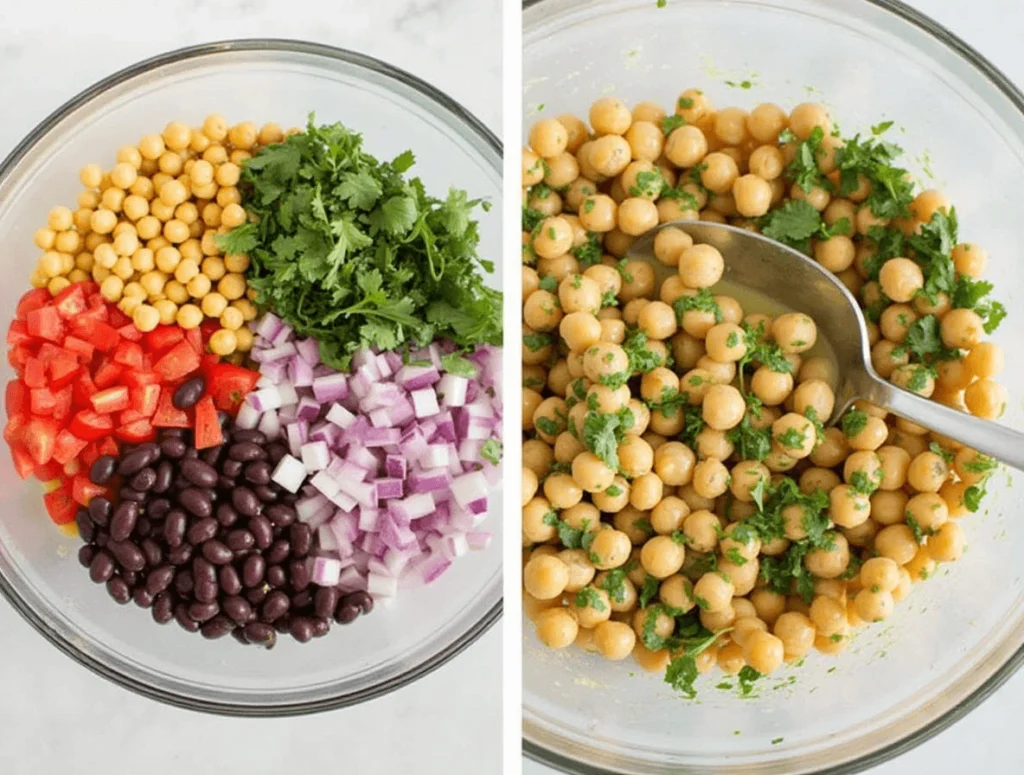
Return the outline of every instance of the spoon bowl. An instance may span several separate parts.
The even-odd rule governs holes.
[[[707,244],[717,249],[726,261],[723,281],[763,295],[793,311],[805,313],[815,321],[819,337],[830,346],[836,368],[835,407],[826,425],[835,423],[857,399],[861,399],[1002,461],[1018,469],[1024,469],[1024,434],[990,421],[977,418],[900,388],[879,376],[871,364],[869,339],[865,319],[855,298],[837,277],[808,256],[763,235],[733,226],[704,221],[674,221],[661,224],[643,235],[631,246],[627,258],[660,264],[653,257],[654,237],[663,228],[675,227],[689,234],[696,244]]]

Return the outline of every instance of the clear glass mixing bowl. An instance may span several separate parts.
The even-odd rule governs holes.
[[[572,112],[584,117],[592,100],[610,93],[631,104],[648,99],[670,107],[682,90],[693,85],[706,91],[717,106],[774,101],[789,107],[811,98],[829,104],[846,134],[887,119],[897,122],[886,138],[903,146],[924,183],[945,188],[956,204],[963,238],[984,245],[991,255],[988,273],[1011,314],[994,339],[1008,345],[1021,327],[1020,205],[1017,191],[1024,172],[1024,96],[960,39],[900,3],[871,0],[670,0],[662,9],[652,0],[543,0],[527,5],[524,18],[524,127],[537,117]],[[713,689],[716,678],[702,679],[698,704],[680,699],[662,680],[626,663],[613,663],[579,651],[553,652],[539,645],[529,624],[524,625],[524,737],[526,754],[570,773],[662,773],[844,773],[858,771],[900,753],[953,723],[998,687],[1024,660],[1024,599],[1019,558],[1024,552],[1024,525],[1020,524],[1020,490],[1004,472],[995,476],[985,511],[964,520],[971,549],[958,564],[944,567],[936,578],[918,586],[886,623],[862,629],[849,650],[838,658],[810,657],[806,665],[763,680],[756,700]],[[1002,422],[1024,429],[1024,363],[1011,358],[1002,377],[1014,397]]]
[[[172,625],[156,626],[148,610],[116,605],[77,562],[78,539],[65,536],[46,518],[39,482],[18,480],[5,450],[0,465],[0,591],[37,630],[62,651],[98,673],[140,693],[181,706],[222,713],[273,715],[328,710],[374,698],[420,677],[458,654],[491,626],[501,614],[500,493],[493,497],[491,515],[483,527],[496,533],[491,548],[465,556],[434,585],[404,592],[395,602],[346,627],[335,626],[328,636],[303,645],[283,637],[272,651],[241,647],[230,639],[210,642]],[[319,122],[340,121],[364,134],[367,151],[388,159],[410,147],[418,157],[414,172],[442,197],[451,185],[501,204],[501,149],[495,136],[455,102],[419,79],[371,58],[328,47],[292,41],[252,40],[207,45],[169,53],[122,71],[79,95],[41,123],[0,166],[0,245],[9,282],[0,284],[0,308],[12,311],[38,255],[31,236],[52,206],[76,201],[79,167],[92,161],[113,164],[116,149],[177,119],[198,125],[207,113],[220,112],[231,120],[275,121],[283,126],[303,125],[311,109]],[[481,215],[481,253],[500,265],[500,205]],[[4,358],[3,381],[14,376]]]

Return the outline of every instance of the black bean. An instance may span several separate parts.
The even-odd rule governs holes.
[[[122,487],[120,494],[122,502],[129,501],[140,503],[146,500],[146,494],[128,487]]]
[[[144,569],[146,564],[144,555],[139,546],[129,540],[119,541],[110,541],[108,545],[109,550],[120,565],[127,570],[132,571],[138,571]]]
[[[253,609],[250,603],[240,596],[228,596],[222,600],[221,605],[222,609],[226,615],[236,623],[240,625],[244,625],[250,621],[253,615]]]
[[[112,477],[117,467],[117,459],[110,455],[103,455],[96,459],[90,468],[89,476],[91,481],[95,484],[100,485],[105,485]]]
[[[156,483],[157,478],[156,471],[151,467],[146,467],[134,475],[131,479],[129,483],[132,488],[139,491],[146,492],[153,488]]]
[[[263,432],[255,429],[247,429],[235,428],[232,433],[233,439],[238,442],[253,442],[262,445],[266,444],[267,438]]]
[[[137,538],[146,538],[152,533],[153,527],[152,523],[145,515],[140,515],[136,523],[134,534]]]
[[[290,612],[273,623],[274,628],[278,633],[285,634],[289,634],[292,619],[292,615]]]
[[[245,487],[236,487],[231,494],[231,501],[233,506],[241,515],[249,517],[255,517],[261,512],[261,505],[258,498],[253,491]]]
[[[262,460],[247,463],[242,471],[242,475],[245,480],[255,485],[266,485],[270,483],[272,470],[268,462]]]
[[[219,568],[218,573],[218,578],[220,586],[223,592],[228,595],[239,595],[243,590],[243,585],[237,570],[232,565],[224,565]]]
[[[170,501],[166,498],[157,498],[148,502],[145,506],[145,513],[150,519],[159,521],[165,517],[171,509]]]
[[[294,523],[297,517],[295,510],[291,507],[280,503],[276,503],[265,509],[265,514],[275,527],[285,527]]]
[[[258,554],[252,554],[245,558],[242,570],[242,582],[247,587],[255,587],[263,582],[264,575],[266,570],[266,563],[264,557]]]
[[[194,485],[201,488],[208,488],[212,487],[216,484],[218,477],[217,469],[201,460],[186,460],[181,464],[180,471],[182,476]]]
[[[134,601],[138,607],[147,608],[153,604],[154,600],[154,596],[143,587],[138,587],[134,589],[133,597]]]
[[[174,618],[173,601],[170,595],[166,593],[160,593],[154,599],[152,610],[152,616],[155,622],[159,624],[165,624]]]
[[[263,622],[252,622],[245,626],[245,637],[251,643],[264,646],[269,649],[275,645],[276,639],[276,633],[273,627]]]
[[[161,438],[184,438],[186,434],[186,429],[180,428],[166,428],[161,430]]]
[[[260,515],[250,518],[247,524],[249,531],[254,535],[256,547],[262,550],[268,548],[274,540],[273,529],[270,521],[266,516]]]
[[[188,605],[184,603],[178,603],[174,608],[174,617],[182,628],[189,632],[197,632],[199,629],[199,624],[192,619],[188,613]]]
[[[181,458],[187,451],[187,446],[181,438],[175,437],[166,437],[161,443],[161,451],[167,458],[177,459]]]
[[[163,549],[159,543],[152,538],[147,538],[140,542],[140,546],[145,556],[147,565],[151,567],[156,567],[162,564],[164,557]]]
[[[267,450],[259,444],[251,441],[239,441],[230,446],[227,454],[230,459],[242,462],[248,462],[256,460],[261,460],[267,458]]]
[[[288,611],[291,605],[290,601],[287,595],[279,590],[275,590],[267,594],[266,598],[260,610],[260,615],[262,619],[268,622],[272,622],[278,619]]]
[[[313,637],[318,638],[324,636],[329,632],[330,626],[329,619],[317,616],[311,619],[313,630]]]
[[[314,611],[317,616],[325,619],[333,616],[340,597],[339,591],[334,587],[321,587],[314,593]]]
[[[201,376],[197,376],[181,384],[175,391],[172,397],[172,404],[175,408],[182,409],[186,409],[195,405],[202,396],[206,386],[205,379]]]
[[[76,524],[81,538],[87,543],[92,541],[95,535],[96,529],[95,525],[86,509],[79,509],[76,515]]]
[[[260,605],[267,596],[267,591],[262,587],[255,588],[246,590],[245,595],[246,599],[253,605]]]
[[[232,479],[236,478],[243,471],[243,462],[228,459],[223,461],[220,468],[223,475]]]
[[[308,524],[296,522],[290,526],[290,538],[293,555],[298,558],[304,558],[308,555],[312,548],[313,534]]]
[[[96,552],[96,548],[90,545],[82,545],[78,551],[78,562],[84,567],[88,568],[91,564]]]
[[[105,548],[110,539],[109,538],[109,534],[105,533],[100,533],[95,537],[94,542],[95,546],[99,548]]]
[[[274,588],[279,588],[284,586],[287,580],[285,570],[279,565],[274,565],[267,568],[265,574],[267,584]]]
[[[193,551],[192,545],[186,543],[182,543],[168,553],[167,558],[172,565],[179,566],[186,564],[191,559]]]
[[[335,621],[341,624],[348,624],[354,621],[359,617],[361,609],[357,606],[343,601],[338,606],[334,614]]]
[[[224,565],[230,562],[233,558],[233,553],[231,549],[222,542],[216,539],[212,539],[205,542],[202,546],[202,553],[205,558],[215,565]]]
[[[117,472],[123,476],[129,476],[136,473],[157,460],[160,455],[160,449],[154,445],[146,445],[140,447],[121,457],[120,461],[117,468]]]
[[[187,515],[182,511],[178,509],[173,509],[167,513],[163,530],[164,538],[168,545],[173,549],[181,545],[184,540],[188,523]]]
[[[345,602],[359,607],[364,614],[368,614],[373,610],[374,602],[372,597],[367,591],[359,591],[347,594],[344,598]]]
[[[223,527],[228,528],[235,524],[239,518],[238,514],[229,503],[219,503],[216,508],[216,518],[219,524]]]
[[[277,497],[277,493],[267,485],[257,485],[252,488],[254,493],[259,500],[265,503],[273,503]]]
[[[283,492],[278,495],[278,502],[288,506],[293,506],[299,501],[299,494],[297,493]]]
[[[290,631],[293,637],[301,643],[308,642],[313,636],[314,627],[312,622],[309,618],[302,616],[297,616],[291,622],[290,627]]]
[[[183,458],[187,460],[190,459],[199,459],[199,451],[193,447],[188,447],[184,453]]]
[[[216,600],[219,590],[216,582],[212,582],[196,580],[195,583],[194,594],[195,600],[202,602],[210,602]]]
[[[266,446],[267,459],[272,466],[276,465],[289,451],[285,445],[278,443],[274,443]]]
[[[233,552],[243,552],[253,547],[255,543],[255,539],[252,533],[244,529],[233,529],[226,534],[225,539],[226,544]]]
[[[246,636],[244,627],[237,627],[232,630],[231,635],[236,641],[243,645],[250,645],[250,643]]]
[[[212,600],[207,602],[195,602],[189,605],[188,610],[189,617],[198,622],[204,622],[210,619],[219,613],[220,607],[216,600]]]
[[[173,480],[174,472],[174,468],[170,461],[162,460],[157,466],[155,470],[155,479],[152,488],[152,493],[161,494],[169,490]]]
[[[178,493],[178,500],[182,507],[192,514],[198,517],[203,518],[210,516],[214,510],[211,502],[209,491],[195,488],[187,488]]]
[[[93,498],[89,504],[89,513],[92,520],[97,526],[106,526],[113,512],[113,507],[110,501],[106,497],[99,496]]]
[[[201,625],[200,632],[203,637],[209,639],[217,639],[226,636],[233,630],[235,625],[226,617],[219,615]]]
[[[194,578],[191,572],[187,569],[182,568],[176,571],[174,577],[174,587],[180,596],[185,597],[191,595],[194,590]]]
[[[199,582],[216,583],[217,579],[217,571],[213,564],[203,557],[198,556],[193,560],[192,569],[195,580],[198,584]]]
[[[294,560],[288,565],[289,579],[293,589],[297,592],[301,592],[309,586],[311,580],[308,565],[304,560]]]
[[[107,581],[106,585],[107,591],[114,600],[120,604],[126,604],[131,598],[131,590],[126,582],[118,576],[113,576]]]
[[[176,574],[173,566],[167,565],[163,565],[150,571],[146,578],[145,589],[151,594],[155,596],[160,594],[169,587]]]
[[[223,445],[217,445],[217,446],[205,449],[199,456],[201,460],[211,466],[217,466],[222,456],[223,450]]]
[[[234,480],[228,477],[222,475],[218,477],[216,485],[220,490],[229,491],[235,486]]]
[[[207,517],[193,523],[186,533],[187,540],[194,545],[199,545],[211,539],[217,534],[218,526],[217,520],[211,517]]]
[[[304,609],[312,604],[313,600],[313,589],[309,587],[302,591],[292,594],[290,599],[293,608]]]
[[[263,553],[268,563],[275,564],[281,564],[288,558],[291,552],[291,547],[288,541],[284,539],[278,539]]]

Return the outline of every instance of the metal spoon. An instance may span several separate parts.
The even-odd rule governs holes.
[[[1005,462],[1015,468],[1024,470],[1024,434],[995,423],[966,414],[897,387],[879,376],[871,366],[869,341],[865,320],[854,297],[836,277],[813,260],[799,252],[754,232],[711,222],[677,221],[662,224],[643,235],[631,247],[628,257],[660,264],[653,257],[654,236],[663,228],[674,226],[690,234],[695,243],[709,244],[718,249],[725,259],[724,280],[760,293],[795,311],[803,312],[815,320],[820,338],[824,338],[834,351],[837,373],[835,408],[827,424],[834,423],[856,399],[862,399],[904,418]]]

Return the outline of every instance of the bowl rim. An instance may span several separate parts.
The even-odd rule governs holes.
[[[220,54],[236,54],[242,52],[276,52],[310,55],[373,71],[409,87],[452,116],[500,159],[496,170],[501,171],[502,142],[486,125],[460,103],[424,80],[402,69],[374,57],[342,48],[296,39],[255,37],[222,40],[174,49],[134,63],[98,81],[72,97],[37,124],[0,163],[0,182],[4,181],[18,164],[43,137],[72,112],[99,97],[108,90],[163,66]],[[263,706],[188,697],[156,686],[108,666],[99,659],[77,648],[67,640],[24,600],[4,573],[0,571],[0,593],[33,629],[64,654],[99,676],[135,693],[177,707],[219,715],[247,717],[283,717],[340,709],[384,696],[429,674],[451,660],[475,642],[501,618],[503,611],[503,596],[470,628],[444,649],[386,681],[358,691],[315,701]]]
[[[852,775],[891,760],[913,749],[944,731],[962,719],[1003,686],[1024,664],[1024,644],[987,679],[961,702],[934,720],[903,738],[872,752],[838,765],[815,771],[814,775]],[[992,83],[1024,117],[1024,94],[1000,69],[968,43],[942,24],[900,0],[860,0],[895,16],[923,31],[958,55]],[[549,749],[527,738],[524,725],[522,744],[524,756],[537,763],[571,775],[621,775],[615,771],[582,762]],[[523,0],[523,10],[543,4],[549,0]]]

